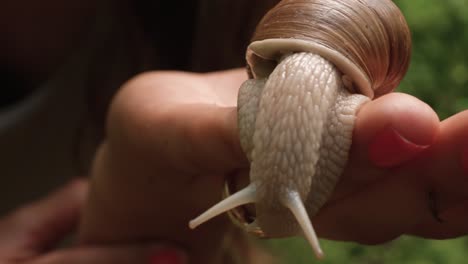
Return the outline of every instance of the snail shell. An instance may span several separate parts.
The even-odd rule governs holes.
[[[245,82],[240,89],[238,99],[238,112],[241,144],[251,163],[250,178],[252,184],[230,196],[189,223],[192,228],[223,212],[248,203],[255,203],[255,222],[244,224],[247,231],[269,237],[281,237],[304,234],[319,258],[324,256],[310,220],[329,198],[346,164],[352,136],[355,113],[364,102],[394,90],[401,81],[409,66],[411,47],[410,31],[400,10],[389,0],[283,0],[264,16],[259,24],[247,51],[248,72],[251,79]]]
[[[411,54],[411,34],[405,19],[398,7],[390,0],[283,0],[265,15],[258,25],[247,51],[247,60],[250,76],[256,78],[268,76],[275,66],[278,59],[285,53],[304,51],[315,52],[331,62],[341,71],[357,84],[358,92],[372,98],[385,94],[394,90],[403,78],[409,66]]]

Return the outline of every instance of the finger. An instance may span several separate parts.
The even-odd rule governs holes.
[[[437,221],[433,218],[426,219],[415,228],[411,233],[426,237],[443,238],[463,235],[468,233],[468,224],[467,226],[468,215],[466,210],[468,207],[468,172],[466,169],[467,165],[468,149],[468,111],[464,111],[442,122],[440,135],[425,159],[420,163],[423,173],[431,178],[432,191],[434,192],[435,207],[442,221]],[[431,167],[426,165],[431,163]]]
[[[180,73],[164,73],[144,75],[126,85],[116,98],[110,110],[108,132],[109,142],[115,152],[130,153],[134,152],[141,157],[152,157],[159,164],[165,164],[172,169],[177,169],[192,173],[222,173],[247,164],[240,146],[237,124],[236,106],[231,103],[237,96],[237,89],[232,88],[230,83],[226,94],[222,95],[219,88],[221,80],[230,80],[237,85],[240,81],[242,75],[237,71],[220,72],[215,75],[199,75]]]
[[[321,210],[315,222],[323,236],[334,239],[358,241],[365,243],[376,243],[386,241],[406,232],[425,217],[431,217],[428,205],[427,192],[428,180],[422,181],[409,161],[412,161],[432,144],[438,133],[438,119],[436,115],[427,105],[415,98],[404,94],[395,93],[381,97],[364,105],[360,110],[357,117],[349,163],[341,180],[336,189],[336,194],[325,208]],[[399,145],[391,151],[385,151],[385,149],[394,147]],[[379,148],[383,149],[383,153],[375,153]]]
[[[432,148],[428,159],[431,164],[430,168],[425,167],[424,172],[431,176],[436,193],[437,192],[440,204],[440,210],[444,210],[445,204],[449,205],[453,205],[453,200],[468,198],[467,192],[468,188],[468,175],[463,169],[466,164],[463,164],[463,153],[467,151],[468,143],[468,111],[464,111],[442,122],[441,127],[441,134],[439,138]]]
[[[416,177],[412,177],[412,172],[405,174],[401,174],[390,177],[386,177],[370,186],[362,190],[349,195],[342,199],[334,201],[322,208],[317,217],[312,220],[318,228],[320,236],[331,239],[339,240],[354,241],[366,244],[377,244],[389,241],[408,231],[423,219],[431,217],[429,209],[424,185],[420,184]]]
[[[237,95],[240,87],[244,81],[248,79],[247,72],[245,68],[235,69],[218,72],[212,72],[204,74],[203,77],[208,84],[212,89],[220,100],[224,106],[237,106]]]
[[[468,234],[468,227],[467,223],[468,217],[468,200],[464,200],[456,204],[442,212],[438,216],[440,220],[439,222],[432,218],[426,219],[421,223],[420,223],[411,231],[411,235],[412,234],[428,238],[443,239],[458,237]]]
[[[468,234],[467,220],[468,218],[468,200],[462,203],[464,204],[459,204],[448,210],[443,213],[439,213],[436,218],[428,216],[428,217],[421,219],[421,221],[414,225],[414,227],[407,231],[408,234],[426,238],[435,239],[447,239],[459,237]]]
[[[213,101],[203,104],[196,103],[192,104],[183,103],[174,107],[172,111],[167,111],[166,119],[172,120],[174,130],[168,133],[175,135],[179,132],[179,137],[174,138],[174,143],[172,150],[190,150],[187,152],[175,152],[173,156],[173,161],[177,164],[186,164],[185,168],[189,171],[196,172],[211,172],[216,173],[229,171],[248,165],[245,155],[240,145],[237,121],[237,95],[240,85],[248,78],[245,69],[234,69],[230,70],[209,73],[198,76],[204,85],[194,85],[199,87],[199,89],[210,89],[216,97],[216,101]]]
[[[0,224],[0,255],[10,254],[13,252],[22,256],[31,256],[48,249],[53,246],[75,227],[79,218],[79,213],[85,198],[87,190],[87,183],[83,180],[76,180],[39,201],[21,208],[7,216]]]
[[[61,264],[65,263],[70,264],[132,264],[137,263],[146,264],[182,264],[187,263],[187,257],[183,252],[175,249],[159,246],[134,246],[132,247],[117,246],[113,247],[104,247],[80,248],[54,252],[38,258],[27,264]]]
[[[468,110],[442,122],[437,136],[431,147],[425,151],[423,155],[405,166],[395,169],[388,173],[381,174],[380,181],[373,185],[367,185],[365,190],[356,193],[334,203],[323,212],[322,219],[347,219],[339,222],[323,222],[324,233],[336,238],[345,236],[351,240],[369,242],[384,241],[403,233],[438,239],[450,238],[466,234],[468,230],[466,226],[466,204],[468,184],[467,174],[464,168],[465,152],[468,145],[468,140],[465,136],[468,132],[466,124],[468,120]],[[435,207],[438,216],[433,216],[431,207]]]
[[[429,145],[433,142],[438,131],[439,121],[438,117],[434,111],[425,103],[416,98],[406,94],[398,93],[391,93],[368,103],[361,108],[357,117],[353,140],[353,152],[363,157],[367,157],[368,161],[374,165],[381,167],[391,167],[396,166],[412,158],[417,150],[412,150],[411,146],[418,148],[424,147]],[[401,137],[401,142],[391,136],[396,136]],[[390,135],[392,131],[398,135]],[[390,144],[395,142],[396,146]]]
[[[437,115],[428,105],[414,97],[400,93],[393,93],[381,97],[362,106],[357,115],[353,136],[353,142],[347,167],[337,190],[339,192],[345,192],[354,191],[389,174],[393,170],[420,155],[436,138],[439,128],[439,121]]]
[[[237,109],[234,107],[219,107],[211,105],[201,104],[195,105],[184,105],[176,106],[169,110],[155,122],[166,129],[159,131],[159,139],[164,140],[164,146],[162,141],[155,142],[165,155],[169,164],[173,164],[175,168],[192,173],[224,173],[243,166],[247,166],[247,161],[240,146],[237,122]]]
[[[94,173],[95,192],[98,198],[91,196],[90,205],[84,219],[81,238],[83,242],[96,241],[118,241],[126,238],[157,237],[170,238],[191,248],[191,256],[203,264],[218,258],[224,246],[223,240],[229,227],[225,217],[221,217],[194,231],[188,228],[188,221],[220,199],[225,173],[241,166],[245,157],[241,153],[237,127],[236,108],[219,103],[212,93],[204,94],[210,87],[206,81],[192,75],[177,74],[171,78],[151,75],[141,77],[148,78],[127,85],[114,101],[108,120],[108,140],[100,155],[96,159]],[[149,207],[147,201],[158,201]],[[119,219],[119,221],[107,221],[107,219]]]

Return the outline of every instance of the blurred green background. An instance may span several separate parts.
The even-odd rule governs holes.
[[[468,0],[395,0],[396,4],[401,8],[411,28],[413,37],[413,53],[411,65],[408,73],[398,90],[414,95],[430,105],[438,114],[441,120],[468,108]],[[378,246],[362,246],[355,244],[320,240],[327,256],[324,261],[316,261],[308,244],[302,239],[291,239],[273,240],[266,242],[267,246],[273,248],[273,252],[281,258],[283,263],[292,263],[296,264],[307,263],[338,264],[387,264],[392,263],[431,264],[459,264],[468,263],[468,238],[461,238],[441,241],[427,240],[406,236],[386,244]]]

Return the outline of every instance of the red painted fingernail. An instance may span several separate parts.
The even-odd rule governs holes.
[[[462,167],[465,174],[466,175],[468,176],[468,147],[465,147],[464,151],[462,153]]]
[[[171,249],[158,249],[157,252],[150,256],[150,259],[149,264],[182,264],[186,263],[186,256],[181,252],[177,250]]]
[[[393,128],[386,128],[374,138],[369,147],[369,159],[376,165],[380,167],[390,167],[395,166],[414,157],[428,147],[428,145],[419,145],[412,142],[406,139]]]

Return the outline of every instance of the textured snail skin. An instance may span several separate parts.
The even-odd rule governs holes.
[[[345,167],[351,142],[356,111],[368,98],[362,95],[349,93],[344,87],[341,74],[333,64],[318,55],[310,53],[297,53],[285,57],[274,70],[264,85],[264,80],[251,80],[244,84],[239,93],[239,124],[241,143],[251,161],[250,180],[256,187],[256,223],[269,237],[281,237],[301,234],[302,227],[298,224],[297,216],[291,215],[291,204],[296,202],[290,197],[297,195],[304,203],[308,216],[313,216],[328,199]]]
[[[342,75],[333,64],[320,56],[312,53],[293,53],[284,57],[267,79],[252,79],[245,82],[240,89],[238,99],[238,118],[241,144],[251,162],[250,177],[251,183],[248,187],[220,203],[190,223],[193,228],[212,217],[241,204],[256,202],[256,221],[252,224],[252,228],[258,226],[269,237],[284,237],[304,234],[309,241],[318,257],[323,256],[310,220],[330,196],[346,164],[352,136],[356,112],[361,104],[369,100],[366,96],[348,93],[342,81]]]
[[[255,221],[246,227],[246,231],[260,230],[265,237],[280,237],[302,235],[308,240],[318,258],[324,257],[310,220],[329,198],[347,163],[356,113],[361,105],[372,98],[392,91],[400,82],[408,68],[411,46],[409,30],[398,8],[390,0],[283,0],[261,20],[247,53],[248,71],[251,78],[241,86],[238,97],[238,121],[241,144],[251,164],[249,185],[220,202],[189,223],[193,228],[222,213],[244,204],[255,203]]]

